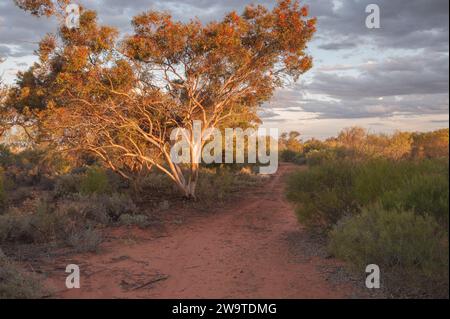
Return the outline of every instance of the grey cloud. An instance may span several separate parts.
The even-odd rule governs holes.
[[[311,10],[311,14],[319,18],[318,33],[325,42],[318,45],[326,50],[354,49],[358,43],[373,43],[382,48],[434,48],[439,51],[448,51],[448,12],[449,2],[445,0],[415,0],[401,1],[381,0],[377,1],[381,9],[381,16],[382,28],[378,30],[370,30],[365,27],[365,7],[373,0],[343,0],[341,6],[336,8],[331,0],[308,0],[301,2],[308,4]],[[101,21],[115,26],[124,31],[130,31],[130,18],[138,13],[151,9],[171,11],[176,19],[187,20],[196,16],[205,21],[219,18],[225,13],[232,10],[241,10],[247,5],[254,2],[271,7],[277,2],[269,0],[250,1],[246,0],[172,0],[166,1],[144,0],[127,1],[121,0],[80,0],[85,7],[97,10]],[[24,44],[28,41],[38,41],[45,33],[54,29],[55,21],[43,18],[39,19],[33,17],[17,8],[11,0],[0,3],[0,43],[23,46],[23,54],[30,54],[29,47]]]
[[[344,40],[340,42],[331,42],[319,45],[318,47],[321,49],[326,50],[335,50],[352,49],[357,47],[359,45],[355,42],[349,41]]]
[[[262,108],[258,113],[260,118],[263,119],[268,119],[279,116],[280,115],[269,108]]]
[[[448,73],[449,69],[448,55],[436,53],[424,53],[424,54],[389,58],[380,62],[369,64],[360,69],[363,73],[357,76],[341,75],[323,72],[315,74],[313,81],[310,85],[307,85],[306,90],[316,93],[324,93],[335,98],[346,98],[359,99],[367,97],[379,97],[403,95],[418,94],[431,94],[448,93],[449,79]]]
[[[365,27],[365,7],[374,0],[350,0],[340,1],[340,6],[334,6],[332,0],[304,0],[311,10],[311,14],[318,17],[318,31],[314,41],[317,48],[329,54],[333,51],[347,50],[344,53],[357,55],[358,50],[370,46],[381,52],[390,49],[415,50],[411,53],[378,60],[371,64],[330,66],[325,59],[320,67],[311,72],[311,80],[306,83],[300,83],[292,88],[278,91],[272,101],[266,108],[283,107],[293,112],[302,111],[317,113],[323,118],[351,118],[389,116],[398,113],[428,114],[439,113],[448,113],[448,53],[449,19],[448,12],[449,0],[376,0],[381,10],[381,30],[370,30]],[[131,31],[130,20],[134,15],[150,9],[170,11],[176,19],[186,21],[196,16],[205,22],[222,17],[226,12],[233,10],[240,11],[247,5],[253,2],[273,6],[276,2],[272,0],[251,1],[247,0],[136,0],[132,1],[118,0],[80,0],[85,7],[94,9],[98,12],[101,22],[114,26],[126,33]],[[0,4],[0,56],[18,57],[31,55],[44,34],[55,30],[56,22],[51,19],[33,17],[17,8],[11,0],[3,0]],[[267,110],[262,114],[264,121],[278,119],[277,113]],[[327,97],[329,99],[306,99],[308,92]]]
[[[0,45],[0,57],[8,56],[11,52],[11,49],[8,47],[4,45]]]
[[[6,45],[15,47],[14,49],[8,48],[8,56],[17,57],[31,55],[36,48],[39,40],[47,33],[53,31],[56,24],[53,19],[41,18],[34,17],[16,7],[12,0],[3,0],[0,4],[0,45],[4,48]]]
[[[373,0],[344,0],[339,8],[324,10],[326,6],[331,7],[329,0],[310,0],[311,11],[318,16],[318,29],[322,36],[334,39],[332,43],[350,37],[359,43],[371,43],[376,45],[380,48],[400,48],[413,49],[434,47],[437,51],[448,51],[449,17],[448,13],[449,5],[449,0],[413,0],[403,1],[381,0],[376,1],[380,8],[381,29],[366,29],[365,20],[367,16],[365,9],[368,4],[374,3]]]
[[[416,115],[433,114],[439,114],[448,113],[449,108],[448,99],[448,95],[444,94],[438,95],[413,95],[405,97],[401,100],[397,100],[393,97],[380,100],[373,98],[366,98],[358,100],[353,100],[349,99],[337,101],[305,100],[302,104],[303,111],[319,113],[319,118],[338,119],[381,117],[389,117],[398,114]]]
[[[449,67],[448,54],[428,52],[424,52],[414,55],[389,57],[383,60],[361,65],[356,65],[354,69],[360,73],[356,75],[344,75],[336,71],[352,69],[348,66],[339,66],[324,68],[314,73],[311,82],[297,84],[292,88],[280,90],[276,93],[274,100],[270,105],[275,108],[285,107],[293,111],[304,111],[319,114],[319,118],[342,118],[387,117],[397,113],[414,114],[444,114],[449,112],[448,94],[449,80]],[[311,98],[305,93],[316,94],[321,98]]]

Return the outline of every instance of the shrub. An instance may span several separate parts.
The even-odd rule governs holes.
[[[83,211],[77,210],[72,204],[62,208],[60,207],[55,208],[46,201],[41,200],[37,204],[35,210],[31,212],[20,212],[16,209],[12,209],[6,214],[0,216],[0,243],[40,243],[63,242],[88,240],[90,235],[86,228],[92,227],[92,223],[85,219],[83,215]]]
[[[257,186],[260,180],[247,169],[247,172],[235,171],[234,167],[223,166],[215,169],[210,169],[202,168],[200,172],[200,177],[197,186],[197,195],[199,200],[205,202],[223,202],[232,196],[232,194],[238,192],[240,189]]]
[[[293,163],[300,165],[306,165],[307,163],[306,155],[305,154],[301,152],[297,152],[290,150],[285,150],[281,152],[280,157],[281,161]]]
[[[111,186],[109,182],[108,177],[105,171],[98,167],[90,167],[87,171],[85,176],[81,179],[80,192],[85,195],[94,194],[106,194],[111,192]]]
[[[380,202],[387,209],[396,209],[411,210],[422,215],[433,215],[443,226],[448,225],[449,210],[448,205],[449,194],[448,173],[448,162],[437,160],[431,160],[419,162],[407,161],[391,161],[382,159],[357,162],[345,161],[327,161],[321,165],[297,172],[288,179],[287,198],[297,205],[297,213],[301,222],[308,226],[316,226],[326,231],[335,224],[341,217],[359,212],[360,208]]]
[[[52,207],[45,201],[38,202],[38,204],[34,212],[20,212],[15,209],[11,209],[7,214],[0,216],[0,243],[4,242],[21,243],[48,243],[54,241],[58,238],[64,238],[64,234],[67,224],[71,224],[68,221],[67,216],[58,214],[55,213]]]
[[[42,297],[43,291],[40,280],[35,276],[31,274],[27,274],[19,270],[18,265],[6,257],[0,249],[0,299],[32,299]]]
[[[74,201],[70,205],[74,211],[78,211],[78,215],[101,224],[107,224],[118,221],[121,215],[125,214],[134,215],[137,213],[138,209],[131,198],[125,194],[114,193],[110,195],[78,195],[73,198]]]
[[[280,154],[280,159],[285,162],[294,162],[296,158],[298,153],[294,151],[290,150],[283,150]]]
[[[105,210],[111,221],[115,222],[119,220],[120,216],[124,214],[134,215],[138,212],[138,208],[130,197],[124,194],[119,194],[115,193],[110,196],[97,196],[96,198],[100,207],[104,207]]]
[[[442,225],[446,228],[448,228],[449,220],[449,185],[448,176],[431,174],[433,175],[421,175],[413,176],[410,180],[406,181],[403,187],[397,189],[397,190],[385,193],[381,198],[384,207],[389,208],[402,208],[414,211],[419,214],[424,215],[428,214],[432,216]]]
[[[0,243],[9,242],[15,242],[34,243],[36,236],[36,230],[32,226],[32,218],[30,214],[23,214],[12,210],[6,214],[0,216]]]
[[[14,161],[14,156],[9,149],[9,148],[2,144],[0,144],[0,167],[5,167],[11,165]]]
[[[356,167],[357,171],[354,182],[355,196],[362,205],[370,204],[376,202],[384,193],[393,191],[402,187],[403,182],[408,179],[413,169],[412,166],[414,164],[408,162],[398,163],[386,160],[371,160],[360,164]]]
[[[63,175],[58,177],[56,181],[54,190],[55,196],[59,197],[63,197],[72,194],[78,193],[80,190],[80,186],[82,178],[80,175],[75,175],[69,174],[67,175]]]
[[[69,233],[64,241],[77,252],[97,252],[100,244],[102,243],[103,239],[101,232],[97,230],[91,226],[82,227],[75,230]]]
[[[149,220],[147,216],[143,215],[136,215],[124,214],[120,216],[119,222],[121,225],[130,226],[137,226],[143,228],[144,228],[150,225]]]
[[[197,195],[199,199],[206,202],[217,201],[223,201],[231,192],[233,188],[234,180],[234,174],[225,168],[214,169],[205,169],[201,170],[199,180],[197,186]]]
[[[358,171],[355,175],[355,186],[354,188],[355,198],[360,205],[369,205],[379,201],[388,209],[397,209],[412,210],[420,214],[432,214],[438,221],[448,225],[448,220],[449,210],[448,203],[449,197],[448,168],[448,162],[439,160],[427,160],[418,162],[408,161],[402,161],[374,160],[363,163],[358,166]]]
[[[0,215],[4,212],[6,204],[6,196],[4,187],[3,176],[1,169],[0,170]]]
[[[336,155],[334,151],[329,149],[325,149],[321,150],[314,150],[306,154],[306,163],[310,166],[317,166],[325,163],[334,159],[336,159]]]
[[[174,187],[173,183],[167,175],[156,172],[152,172],[147,175],[143,177],[137,182],[140,185],[137,185],[139,189],[142,189],[145,193],[153,195],[164,194],[170,193],[173,191]]]
[[[306,170],[299,170],[290,176],[287,183],[287,196],[289,200],[296,204],[296,211],[299,221],[307,226],[321,230],[327,230],[345,215],[352,214],[358,211],[352,192],[353,188],[353,181],[355,172],[353,164],[342,162],[329,162],[320,166],[316,166]]]
[[[377,264],[387,272],[391,272],[393,278],[398,275],[397,271],[415,280],[421,277],[441,283],[446,282],[448,287],[448,241],[435,220],[429,216],[420,216],[411,211],[385,210],[379,204],[362,210],[362,213],[343,220],[331,230],[329,250],[336,256],[352,263],[358,267],[364,267],[369,264]]]

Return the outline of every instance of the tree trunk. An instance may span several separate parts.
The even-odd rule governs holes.
[[[191,170],[188,185],[189,195],[194,199],[196,199],[196,188],[198,179],[199,171],[199,164],[197,163],[192,163],[191,166]]]

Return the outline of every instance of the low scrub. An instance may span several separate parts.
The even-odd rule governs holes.
[[[0,299],[35,299],[43,296],[43,290],[41,282],[37,277],[32,274],[28,274],[20,270],[19,269],[18,265],[6,257],[0,249]]]
[[[443,160],[405,161],[372,160],[363,162],[341,161],[327,161],[321,165],[311,167],[307,170],[299,171],[291,176],[288,181],[287,192],[288,199],[297,205],[296,211],[301,222],[308,226],[326,231],[335,225],[342,217],[359,213],[362,207],[380,202],[384,208],[411,210],[422,215],[432,215],[441,223],[448,226],[449,209],[448,204],[449,195],[448,172],[448,162]]]
[[[136,216],[138,209],[130,197],[124,194],[115,193],[110,195],[87,195],[75,194],[56,203],[46,200],[37,201],[33,210],[28,212],[24,212],[14,208],[0,216],[0,243],[36,243],[65,242],[71,246],[86,247],[83,251],[94,251],[101,241],[101,234],[94,229],[98,225],[113,225],[119,223],[121,215]]]
[[[66,174],[68,175],[63,175],[58,177],[55,184],[54,191],[55,196],[59,198],[60,197],[69,196],[67,195],[75,194],[80,192],[80,188],[82,177],[81,175],[71,174]]]
[[[296,212],[300,221],[308,227],[329,236],[331,252],[338,257],[348,261],[360,270],[368,264],[376,264],[382,267],[389,291],[396,296],[448,296],[448,270],[449,166],[448,161],[439,159],[395,161],[391,160],[376,159],[363,161],[351,161],[331,160],[295,173],[289,178],[287,186],[287,198],[296,205]]]
[[[420,282],[430,281],[434,283],[429,287],[431,295],[445,295],[448,290],[448,270],[449,254],[447,236],[432,216],[421,216],[411,211],[395,210],[387,210],[378,205],[363,209],[362,213],[342,220],[333,229],[330,233],[330,250],[334,255],[355,265],[359,269],[364,269],[367,264],[377,264],[385,274],[391,275],[387,282],[391,291],[395,288],[396,279],[401,280],[405,291],[412,289]],[[439,287],[440,291],[435,291]]]
[[[99,222],[103,222],[105,216],[109,222],[115,223],[119,220],[121,215],[136,215],[138,211],[137,207],[129,196],[125,194],[114,193],[110,195],[94,195],[86,198],[89,204],[87,216]]]
[[[102,243],[103,239],[102,233],[96,229],[92,226],[89,225],[85,227],[79,227],[73,231],[68,233],[65,239],[65,243],[72,248],[77,252],[97,252],[100,244]]]
[[[6,196],[4,184],[2,171],[0,167],[0,215],[4,212],[6,204]]]
[[[259,181],[249,168],[243,168],[239,171],[236,172],[233,168],[228,168],[225,166],[220,168],[210,169],[202,169],[200,173],[201,177],[197,186],[197,195],[199,200],[205,202],[222,202],[230,198],[235,193],[242,189],[258,185]]]
[[[80,192],[85,195],[98,194],[104,194],[111,193],[112,189],[111,190],[111,185],[109,182],[107,173],[102,169],[98,167],[90,167],[82,178],[80,188]]]
[[[62,208],[51,204],[47,201],[39,201],[34,210],[30,212],[21,212],[16,209],[11,209],[7,213],[0,216],[0,243],[19,244],[37,244],[64,243],[75,248],[79,251],[94,251],[101,242],[101,234],[94,230],[96,223],[84,218],[78,210],[71,205]]]
[[[199,172],[200,176],[196,188],[196,193],[198,201],[206,203],[211,202],[224,201],[241,189],[254,186],[259,183],[259,179],[253,171],[254,167],[250,166],[236,165],[224,165],[218,166],[210,165],[207,167],[202,167]],[[139,191],[143,196],[153,198],[163,198],[180,197],[180,191],[174,185],[170,178],[158,172],[152,172],[138,181],[138,187]]]
[[[144,228],[150,225],[150,223],[149,219],[146,215],[142,215],[138,214],[136,215],[124,214],[120,216],[119,221],[120,224],[126,226],[137,226],[141,228]]]
[[[46,202],[40,202],[34,211],[30,212],[21,212],[15,209],[12,209],[8,212],[0,217],[0,243],[47,243],[55,241],[58,238],[64,238],[65,236],[66,225],[70,225],[68,216],[57,213],[53,211]]]
[[[296,204],[296,211],[299,221],[309,227],[319,230],[327,230],[339,221],[344,215],[352,215],[358,211],[358,206],[354,198],[353,187],[355,170],[353,163],[341,162],[334,163],[328,162],[321,166],[316,166],[309,169],[299,171],[291,175],[288,180],[287,195],[288,199]]]
[[[101,195],[110,194],[116,192],[120,185],[119,177],[112,172],[94,166],[79,171],[76,170],[69,174],[59,176],[56,180],[54,191],[55,197],[62,197],[79,193],[83,195]]]

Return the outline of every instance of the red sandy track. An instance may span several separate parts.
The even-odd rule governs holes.
[[[335,286],[329,281],[323,269],[337,264],[335,260],[316,257],[293,255],[289,245],[289,236],[303,232],[296,219],[293,209],[284,198],[282,176],[296,168],[283,164],[276,175],[262,187],[251,192],[243,199],[238,200],[217,212],[193,218],[185,224],[176,226],[170,225],[163,236],[147,236],[133,241],[116,238],[104,244],[98,254],[86,254],[60,258],[44,267],[49,276],[48,284],[56,289],[52,297],[61,298],[346,298],[352,296],[352,286],[347,284]],[[65,285],[65,266],[71,262],[81,266],[81,289],[66,290]],[[124,232],[136,232],[127,228]]]

